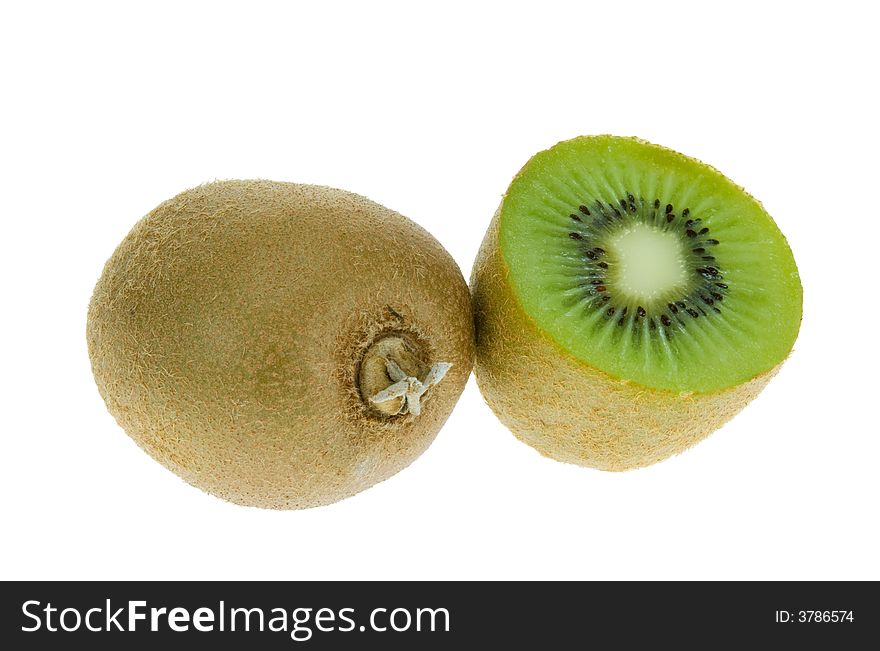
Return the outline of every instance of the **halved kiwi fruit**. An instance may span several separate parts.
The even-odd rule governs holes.
[[[602,136],[574,138],[535,155],[513,180],[491,224],[474,267],[472,281],[477,329],[477,380],[486,400],[512,432],[548,457],[612,471],[644,466],[683,450],[725,423],[762,389],[790,353],[801,322],[802,290],[796,265],[785,238],[760,203],[713,168],[665,148],[632,138]]]
[[[191,189],[160,205],[134,227],[107,263],[93,294],[88,316],[88,346],[96,382],[110,412],[133,439],[154,458],[198,488],[238,504],[280,509],[301,508],[330,503],[361,491],[404,468],[426,449],[452,410],[470,374],[473,355],[473,326],[468,289],[455,261],[429,233],[401,215],[357,195],[333,188],[262,181],[224,181]]]

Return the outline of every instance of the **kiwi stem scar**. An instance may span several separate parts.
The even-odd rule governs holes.
[[[382,403],[402,397],[404,398],[398,414],[402,415],[408,413],[418,416],[421,412],[420,400],[422,395],[426,392],[428,388],[440,382],[453,364],[442,362],[436,363],[432,366],[424,379],[420,380],[403,372],[397,364],[391,359],[385,359],[386,367],[389,376],[394,383],[385,389],[370,397],[370,401],[374,403]]]

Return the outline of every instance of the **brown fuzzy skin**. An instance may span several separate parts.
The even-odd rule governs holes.
[[[479,251],[471,277],[477,338],[476,379],[484,398],[504,425],[520,439],[551,459],[604,470],[619,471],[650,465],[689,448],[728,421],[759,393],[779,369],[781,365],[745,383],[720,392],[683,394],[648,388],[624,381],[591,367],[567,353],[538,328],[521,307],[508,281],[508,270],[499,245],[499,207]]]
[[[88,346],[96,382],[110,412],[133,439],[155,459],[193,485],[236,504],[278,509],[296,509],[328,504],[357,493],[405,468],[428,447],[452,410],[469,376],[474,354],[472,314],[467,286],[454,260],[429,233],[401,215],[357,195],[331,188],[264,181],[224,181],[193,188],[160,205],[135,226],[107,263],[90,302],[87,328]],[[402,333],[420,346],[426,364],[442,361],[454,364],[444,379],[423,396],[421,415],[384,416],[361,398],[358,386],[359,362],[372,341],[389,333]]]

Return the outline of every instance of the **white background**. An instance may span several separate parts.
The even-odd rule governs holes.
[[[877,306],[878,173],[877,22],[866,3],[700,3],[542,2],[526,4],[422,3],[141,3],[20,3],[0,9],[0,195],[2,283],[2,412],[0,577],[11,578],[451,579],[456,578],[792,578],[880,579]],[[806,288],[803,328],[791,360],[763,394],[731,423],[689,452],[647,469],[615,475],[552,462],[516,440],[495,420],[472,381],[434,445],[406,471],[362,494],[328,507],[298,512],[271,512],[232,506],[193,489],[143,454],[107,413],[92,380],[85,343],[86,306],[105,260],[139,217],[182,189],[216,178],[264,178],[334,185],[366,195],[420,222],[448,248],[468,277],[482,235],[511,177],[534,152],[577,134],[638,135],[711,163],[762,200],[790,241]]]

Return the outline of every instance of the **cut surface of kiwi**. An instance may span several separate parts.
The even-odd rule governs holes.
[[[795,263],[784,237],[761,204],[711,167],[669,150],[634,139],[607,136],[569,140],[535,156],[512,182],[500,211],[500,245],[510,272],[511,287],[525,310],[566,352],[613,376],[654,388],[688,392],[706,392],[734,386],[776,366],[790,351],[800,324],[801,290]]]

